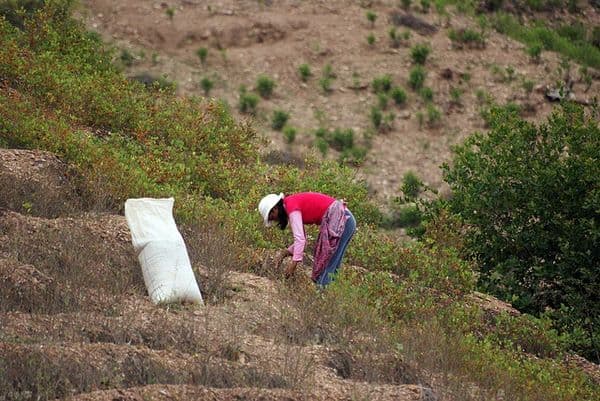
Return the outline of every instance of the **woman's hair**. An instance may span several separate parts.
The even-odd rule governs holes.
[[[278,224],[281,230],[283,230],[287,227],[288,223],[288,216],[283,204],[283,199],[280,199],[279,201],[274,207],[278,208]]]

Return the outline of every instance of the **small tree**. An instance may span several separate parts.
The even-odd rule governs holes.
[[[286,112],[282,110],[276,110],[273,112],[272,123],[271,125],[274,130],[280,130],[284,127],[287,122],[289,118],[289,113]]]
[[[283,129],[283,134],[285,141],[289,144],[293,143],[296,137],[297,132],[296,128],[295,128],[291,126],[285,126]]]
[[[239,109],[242,113],[255,114],[256,112],[257,105],[259,101],[259,97],[255,94],[248,92],[245,86],[241,86],[239,93]]]
[[[298,72],[302,81],[306,82],[312,74],[310,67],[308,64],[304,63],[305,64],[301,64],[298,68]]]
[[[426,71],[421,65],[417,65],[410,71],[409,75],[409,79],[408,83],[411,88],[416,91],[420,90],[423,86],[426,78]]]
[[[270,98],[276,85],[274,81],[269,77],[265,75],[260,75],[257,80],[256,85],[256,91],[259,93],[261,97],[266,99]]]
[[[391,88],[393,83],[392,78],[389,74],[386,74],[381,76],[377,77],[374,78],[371,85],[374,93],[386,92],[390,91]]]
[[[201,62],[201,64],[205,64],[207,57],[208,53],[208,49],[204,47],[200,47],[196,52],[196,53],[199,58]]]
[[[367,37],[367,42],[369,46],[373,46],[375,42],[376,39],[374,34],[372,33],[370,33]]]
[[[366,16],[367,20],[370,22],[372,29],[374,26],[375,22],[377,18],[377,14],[370,10],[366,12]]]
[[[207,77],[205,77],[201,79],[200,84],[202,89],[203,89],[205,96],[208,96],[214,85],[213,81],[209,78]]]
[[[428,45],[424,44],[417,44],[411,48],[411,57],[414,63],[422,65],[426,62],[427,58],[431,51],[431,49]]]
[[[449,204],[454,212],[460,215],[470,228],[467,234],[468,251],[480,262],[480,285],[482,289],[511,302],[520,310],[533,314],[550,313],[561,331],[574,334],[570,339],[575,349],[593,360],[600,361],[600,254],[598,246],[600,235],[600,128],[596,119],[586,118],[582,107],[565,103],[561,109],[556,110],[545,123],[538,125],[524,121],[516,113],[494,107],[490,112],[490,130],[487,134],[475,133],[456,149],[452,165],[443,165],[444,177],[454,192]]]
[[[405,91],[401,88],[396,86],[397,87],[392,88],[392,89],[390,94],[396,105],[402,105],[406,103],[407,96]]]

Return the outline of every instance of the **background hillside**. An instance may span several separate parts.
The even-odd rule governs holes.
[[[411,13],[423,20],[398,27],[398,46],[389,44],[390,14],[404,21],[406,10],[387,2],[269,2],[118,4],[56,0],[0,3],[0,299],[0,394],[5,400],[54,399],[101,400],[245,399],[330,400],[597,400],[600,389],[598,362],[598,229],[600,133],[594,95],[598,93],[597,10],[591,2],[506,2],[411,4]],[[273,265],[274,250],[289,243],[289,233],[262,228],[255,209],[259,197],[273,191],[319,190],[346,199],[361,225],[348,252],[343,274],[324,292],[317,292],[307,277],[310,259],[295,280],[285,281]],[[174,196],[176,219],[187,245],[207,306],[150,303],[122,214],[125,198]],[[412,241],[389,229],[386,207],[392,195],[403,195],[393,206],[396,227],[410,210]],[[282,133],[272,129],[272,111],[281,108],[289,113],[289,123],[299,130]],[[426,191],[419,179],[453,194],[442,201]],[[569,87],[575,95],[552,110],[543,95],[563,97]],[[426,71],[425,90],[412,90],[406,79]],[[214,83],[210,98],[196,96],[203,76]],[[298,74],[298,63],[307,63],[312,72],[304,83]],[[373,105],[384,113],[378,128],[374,128]],[[524,46],[495,32],[492,27],[527,42]],[[526,72],[539,74],[532,85],[523,85]],[[482,291],[501,296],[521,308],[522,312]],[[534,17],[546,19],[549,25],[527,25]],[[193,16],[201,16],[207,27],[198,28]],[[470,128],[485,129],[485,134],[471,136]],[[545,83],[563,90],[547,94]],[[324,159],[313,147],[329,148]],[[195,52],[207,48],[204,64]],[[442,170],[437,167],[444,160],[453,161]],[[486,56],[497,60],[484,67]],[[449,144],[461,144],[450,154]]]

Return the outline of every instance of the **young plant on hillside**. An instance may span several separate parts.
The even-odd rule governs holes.
[[[400,47],[401,41],[400,36],[397,31],[396,27],[392,27],[388,32],[388,34],[390,41],[390,45],[391,47],[396,48]]]
[[[430,0],[420,0],[421,9],[423,13],[428,13],[430,9],[431,5],[431,4]]]
[[[271,125],[274,130],[280,130],[284,127],[287,122],[289,118],[289,113],[286,112],[282,110],[274,110],[272,118],[272,122]]]
[[[266,99],[270,98],[276,85],[273,79],[265,75],[260,75],[257,79],[256,86],[256,90],[262,98]]]
[[[309,79],[312,74],[310,67],[308,64],[304,63],[305,64],[301,64],[298,68],[298,72],[302,81],[305,82]]]
[[[424,87],[420,90],[420,94],[424,101],[425,100],[427,102],[432,102],[434,94],[432,89],[429,87]]]
[[[410,70],[408,83],[411,88],[416,91],[420,90],[423,86],[426,78],[426,71],[421,65],[417,65]]]
[[[200,60],[201,64],[205,64],[207,57],[208,53],[208,49],[205,47],[200,47],[196,52],[196,53]]]
[[[394,101],[398,106],[403,105],[406,103],[407,95],[405,91],[401,88],[397,86],[393,87],[390,93],[390,95]]]
[[[205,77],[201,79],[200,84],[201,87],[204,92],[205,96],[209,96],[209,94],[212,89],[214,85],[214,83],[210,78],[206,77]]]
[[[426,44],[417,44],[411,48],[411,57],[414,63],[417,64],[424,65],[427,59],[427,58],[431,51],[431,48]]]
[[[373,33],[369,33],[367,37],[367,42],[369,46],[373,46],[375,43],[376,39],[374,34]]]
[[[165,12],[169,19],[169,20],[173,21],[173,20],[175,13],[175,8],[171,6],[170,6],[166,8]]]
[[[289,144],[293,143],[296,137],[297,131],[295,127],[289,126],[285,126],[283,129],[283,134],[285,141]]]
[[[389,74],[385,74],[381,76],[379,76],[374,78],[371,84],[372,89],[374,93],[389,92],[392,87],[393,83],[392,78]]]
[[[241,85],[239,92],[239,110],[243,113],[252,114],[252,115],[256,114],[257,105],[259,101],[259,97],[255,94],[248,92],[245,86]]]
[[[376,20],[377,18],[377,14],[370,10],[366,12],[366,17],[367,19],[370,23],[371,24],[371,28],[373,28]]]
[[[405,10],[409,10],[412,2],[412,0],[401,0],[401,4],[403,9]]]
[[[532,45],[527,47],[526,51],[529,56],[531,61],[537,64],[541,62],[542,45],[538,43]]]

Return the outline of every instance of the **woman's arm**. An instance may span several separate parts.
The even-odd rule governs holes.
[[[289,278],[294,274],[298,264],[303,260],[303,257],[306,241],[301,211],[295,211],[290,213],[288,219],[293,234],[294,242],[288,249],[288,251],[292,256],[292,260],[285,271],[285,276]]]

